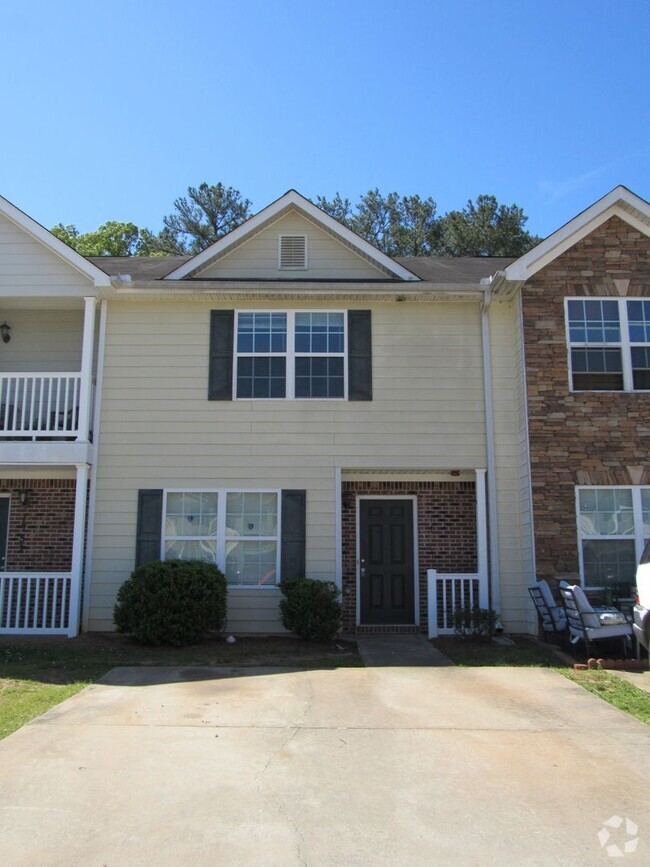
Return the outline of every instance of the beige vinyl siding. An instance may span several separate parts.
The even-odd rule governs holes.
[[[92,285],[90,280],[18,226],[0,214],[0,295],[20,297],[52,297],[64,295],[82,296]]]
[[[372,306],[374,399],[370,402],[322,401],[208,401],[208,347],[210,302],[109,302],[99,458],[90,619],[90,628],[109,628],[116,591],[133,568],[138,488],[303,488],[307,490],[307,575],[332,579],[335,574],[335,468],[354,469],[451,470],[486,466],[479,309],[476,304],[379,304]],[[278,590],[232,590],[230,629],[244,631],[243,625],[257,623],[257,632],[281,629],[277,609]],[[279,305],[250,305],[248,309],[286,309]],[[332,309],[324,305],[311,305],[309,309]]]
[[[518,301],[493,303],[490,309],[490,327],[492,350],[494,411],[500,570],[501,616],[505,631],[528,633],[534,631],[527,588],[534,579],[533,564],[531,518],[525,420],[525,399]]]
[[[196,275],[202,278],[299,279],[386,279],[386,274],[312,222],[294,212],[283,217]],[[308,238],[308,270],[278,270],[278,237],[282,234],[306,234]]]
[[[7,344],[0,344],[0,371],[20,373],[31,372],[75,372],[80,370],[83,326],[83,312],[81,308],[74,310],[16,308],[7,310],[3,314],[11,326],[11,341]]]

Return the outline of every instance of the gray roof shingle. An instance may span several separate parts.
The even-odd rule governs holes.
[[[476,284],[483,278],[490,277],[513,262],[515,258],[491,257],[396,257],[396,261],[424,280],[435,283]],[[122,274],[129,274],[133,280],[160,280],[192,257],[186,256],[152,257],[115,257],[103,256],[89,258],[92,263],[111,276]]]

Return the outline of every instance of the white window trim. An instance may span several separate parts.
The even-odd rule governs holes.
[[[631,346],[645,346],[649,344],[630,341],[627,302],[631,300],[648,300],[644,298],[614,298],[610,296],[570,296],[564,298],[565,318],[565,328],[567,352],[567,361],[569,376],[569,389],[571,393],[595,393],[617,394],[628,393],[641,394],[650,393],[650,389],[635,389],[633,385],[633,374],[631,352]],[[592,344],[571,341],[568,305],[570,301],[589,301],[591,300],[604,300],[618,302],[621,341],[613,342]],[[573,385],[572,348],[620,348],[621,352],[623,379],[623,389],[575,389]]]
[[[276,570],[275,583],[261,585],[227,584],[228,591],[234,590],[241,591],[261,590],[265,592],[278,590],[281,582],[280,568],[281,562],[281,539],[282,535],[281,518],[281,510],[282,504],[281,489],[257,488],[184,488],[163,488],[163,497],[160,560],[165,560],[165,548],[167,540],[192,541],[197,541],[214,538],[216,542],[216,565],[226,576],[226,541],[232,541],[234,537],[226,537],[226,517],[227,495],[244,493],[277,494],[277,536],[257,537],[237,537],[242,540],[255,541],[276,541]],[[178,493],[217,494],[217,537],[207,536],[194,536],[190,537],[174,536],[166,536],[165,531],[165,523],[167,511],[167,495]]]
[[[289,400],[312,402],[318,401],[339,402],[348,400],[348,318],[346,310],[314,309],[243,310],[235,311],[233,346],[233,375],[232,388],[233,400],[246,401],[278,401],[283,402]],[[295,351],[295,318],[297,313],[311,313],[342,314],[344,321],[344,351],[340,353],[304,353]],[[266,358],[286,358],[285,374],[286,380],[285,397],[273,398],[238,397],[237,389],[239,357]],[[343,397],[295,397],[295,361],[296,357],[323,358],[343,358]],[[252,352],[238,352],[237,341],[240,314],[255,314],[284,313],[287,318],[287,352],[256,353]]]
[[[304,271],[309,269],[309,245],[308,234],[299,232],[295,233],[286,232],[278,235],[277,268],[281,271]],[[305,254],[304,265],[294,266],[282,266],[281,260],[282,242],[283,238],[296,238],[299,237],[303,238],[305,243]]]
[[[630,541],[635,540],[635,561],[639,562],[643,553],[646,542],[643,535],[643,517],[641,493],[645,490],[650,490],[650,486],[642,485],[583,485],[575,487],[575,504],[579,562],[580,581],[582,586],[586,587],[584,573],[583,550],[583,540],[597,540]],[[634,524],[634,535],[625,535],[619,534],[615,535],[583,534],[582,529],[579,497],[582,490],[630,490],[632,494],[632,501]],[[586,589],[603,589],[599,587],[589,587]]]

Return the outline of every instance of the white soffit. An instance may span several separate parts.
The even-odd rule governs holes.
[[[205,269],[212,260],[222,256],[231,248],[239,245],[267,224],[283,214],[292,207],[301,212],[313,222],[323,227],[327,232],[358,251],[362,256],[399,279],[406,281],[417,281],[421,280],[415,274],[396,262],[334,219],[294,190],[290,190],[281,197],[209,247],[164,277],[163,280],[178,280],[190,277],[200,269]]]
[[[55,236],[41,225],[0,195],[0,213],[17,226],[79,272],[91,280],[95,286],[111,286],[110,276],[104,272]]]
[[[505,274],[508,281],[525,281],[612,217],[616,216],[646,235],[650,235],[650,204],[623,186],[619,186],[574,218],[505,269]]]

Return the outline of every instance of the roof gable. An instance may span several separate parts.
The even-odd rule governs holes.
[[[650,204],[623,186],[618,186],[609,193],[567,223],[527,253],[505,268],[505,276],[508,281],[519,282],[527,280],[612,217],[616,216],[645,234],[650,236]]]
[[[88,279],[96,286],[110,286],[110,278],[107,274],[53,235],[49,231],[0,195],[0,215],[5,218],[9,223],[26,234],[33,240]]]
[[[324,236],[328,236],[358,260],[365,260],[362,279],[395,279],[407,281],[418,281],[419,277],[377,249],[314,205],[294,190],[290,191],[227,235],[168,274],[165,280],[177,280],[209,275],[216,280],[221,276],[219,262],[284,218],[297,217],[313,227]],[[296,271],[276,271],[275,279],[309,279],[315,276],[323,278],[322,274],[310,274],[309,270]],[[354,267],[350,278],[355,279]]]

